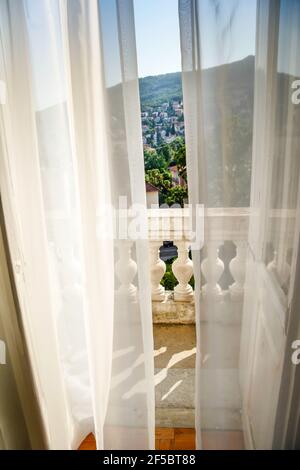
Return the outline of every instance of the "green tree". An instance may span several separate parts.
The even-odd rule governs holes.
[[[177,165],[179,176],[181,176],[186,182],[187,180],[186,157],[186,151],[185,142],[183,138],[182,137],[178,137],[170,144],[173,154],[173,159]]]
[[[172,186],[172,177],[171,173],[167,170],[163,169],[151,169],[146,171],[145,176],[145,180],[153,185],[158,188],[161,194],[165,197],[167,197]]]
[[[184,205],[185,199],[187,198],[188,194],[187,189],[186,187],[178,186],[172,186],[168,191],[168,193],[165,198],[165,202],[170,206],[174,204],[179,204],[182,208]]]
[[[170,144],[164,143],[163,143],[156,149],[159,156],[162,156],[165,161],[166,165],[166,168],[174,158],[174,152]]]
[[[178,282],[175,276],[172,271],[172,265],[176,258],[175,257],[170,260],[167,260],[166,263],[166,271],[161,281],[161,285],[163,285],[164,286],[166,290],[170,291],[174,290],[174,288],[178,283]]]
[[[167,165],[163,155],[156,153],[158,152],[154,149],[146,149],[148,148],[144,149],[144,163],[145,169],[146,171],[156,169],[166,169]]]
[[[156,133],[157,139],[156,138],[157,146],[161,145],[162,141],[161,133],[159,129],[159,128],[156,129]]]

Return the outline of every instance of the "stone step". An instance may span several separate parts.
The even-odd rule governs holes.
[[[175,428],[195,428],[195,409],[189,409],[173,408],[169,409],[165,408],[156,408],[155,413],[155,417],[156,427]]]

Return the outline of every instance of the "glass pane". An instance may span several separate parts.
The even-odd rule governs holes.
[[[280,11],[276,78],[274,90],[275,98],[274,103],[274,125],[273,129],[274,135],[272,151],[270,155],[272,160],[271,167],[271,184],[269,198],[267,229],[265,251],[265,261],[269,270],[273,272],[279,284],[286,294],[290,284],[290,274],[293,255],[293,246],[298,194],[300,162],[299,156],[300,146],[299,134],[300,130],[300,106],[296,104],[295,93],[296,80],[300,73],[300,57],[298,53],[300,46],[300,10],[298,2],[294,2],[294,8],[287,2],[282,2]]]

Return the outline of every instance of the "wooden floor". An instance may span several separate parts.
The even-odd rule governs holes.
[[[195,450],[195,430],[190,428],[156,428],[155,437],[155,444],[156,450]],[[241,431],[204,431],[202,434],[202,445],[204,450],[243,450],[244,446],[243,435]],[[79,447],[79,450],[96,450],[96,444],[93,434],[89,434]]]
[[[190,428],[156,428],[155,437],[155,446],[156,450],[195,450],[195,430]]]
[[[81,444],[78,450],[96,450],[96,442],[93,434],[91,432],[84,440]]]
[[[156,450],[195,450],[195,430],[188,428],[156,428],[155,437],[155,446]],[[96,446],[95,439],[93,434],[89,434],[84,441],[80,444],[79,450],[96,450]]]

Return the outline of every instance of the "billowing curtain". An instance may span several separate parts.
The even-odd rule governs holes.
[[[0,76],[2,93],[0,111],[1,136],[0,185],[12,261],[19,302],[48,444],[51,449],[74,449],[89,432],[95,432],[98,449],[146,449],[154,446],[154,396],[151,306],[148,254],[146,239],[145,193],[133,11],[132,0],[2,0],[0,6]],[[130,223],[126,218],[130,207],[133,217],[138,214],[140,223],[129,237]]]
[[[179,0],[179,13],[182,61],[182,72],[189,200],[195,213],[197,204],[204,204],[204,244],[202,248],[192,250],[195,281],[196,330],[197,335],[195,419],[197,448],[226,448],[226,432],[230,431],[242,441],[241,400],[239,381],[239,362],[240,330],[242,318],[242,283],[236,282],[239,277],[230,261],[236,258],[238,264],[245,256],[247,237],[247,228],[244,223],[250,200],[252,143],[255,31],[255,2],[243,1]],[[248,56],[243,55],[243,46],[238,47],[246,23],[248,28],[244,39],[247,43]],[[234,231],[235,217],[238,224]],[[237,274],[236,280],[232,276],[233,272]]]
[[[277,409],[280,383],[282,392],[287,390],[281,375],[284,346],[290,361],[290,344],[284,343],[288,321],[288,303],[295,293],[293,282],[299,232],[299,99],[299,19],[300,3],[296,0],[262,0],[258,1],[230,0],[179,0],[179,6],[189,201],[194,207],[201,202],[204,206],[204,245],[201,251],[193,250],[197,339],[196,394],[197,448],[232,448],[233,438],[244,434],[246,448],[270,448],[280,442],[285,431],[282,425],[286,411],[286,404]]]

